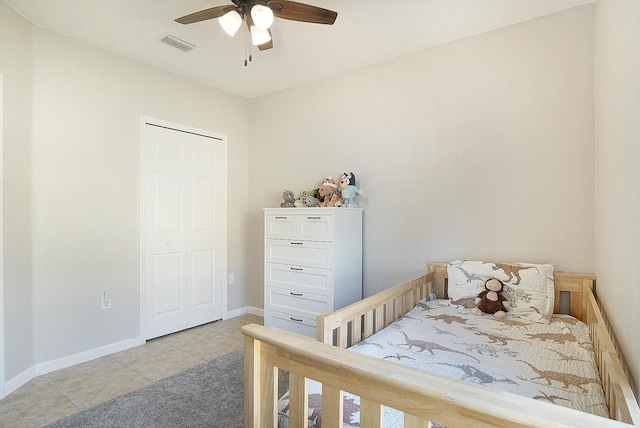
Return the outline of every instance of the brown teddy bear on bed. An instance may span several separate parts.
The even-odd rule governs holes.
[[[471,310],[476,315],[480,315],[483,313],[493,314],[495,318],[501,319],[505,318],[510,305],[509,301],[502,294],[505,285],[499,280],[495,278],[486,280],[484,286],[485,290],[479,293],[475,300],[476,307]]]

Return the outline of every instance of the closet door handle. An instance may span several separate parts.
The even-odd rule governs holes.
[[[305,243],[301,242],[290,242],[291,245],[302,245]]]
[[[303,268],[290,267],[290,270],[297,271],[303,271]]]
[[[303,293],[298,293],[290,292],[290,295],[294,296],[299,297],[303,296]]]
[[[298,319],[296,318],[290,317],[290,320],[297,322],[301,322],[303,321],[302,319]]]

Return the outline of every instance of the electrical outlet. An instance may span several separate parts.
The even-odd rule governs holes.
[[[233,285],[235,282],[235,273],[230,273],[228,276],[228,283],[229,285]]]
[[[110,291],[109,290],[105,290],[101,296],[101,308],[102,310],[109,309],[112,307],[112,295]]]

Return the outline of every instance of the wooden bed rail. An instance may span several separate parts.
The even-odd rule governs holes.
[[[319,315],[316,322],[317,340],[321,342],[347,348],[367,338],[390,324],[401,317],[414,307],[422,299],[436,291],[434,271],[427,274],[385,290],[368,298],[352,304],[330,314]]]
[[[585,322],[589,327],[597,363],[606,400],[611,418],[619,420],[632,422],[640,427],[640,409],[630,385],[626,380],[626,376],[610,335],[606,329],[606,325],[594,295],[588,292],[587,298]]]
[[[308,408],[307,379],[319,381],[323,386],[322,409],[323,428],[342,427],[343,390],[360,396],[361,427],[381,427],[384,404],[405,412],[405,428],[427,427],[429,419],[451,428],[460,427],[575,427],[622,428],[630,425],[552,404],[448,378],[391,362],[356,353],[289,333],[252,324],[242,327],[244,338],[245,408],[245,427],[268,428],[277,427],[277,398],[278,368],[289,371],[290,402],[289,407],[289,427],[305,427]]]

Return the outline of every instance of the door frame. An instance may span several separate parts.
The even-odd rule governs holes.
[[[4,198],[3,187],[3,123],[3,106],[4,102],[3,91],[3,74],[0,72],[0,399],[5,398],[5,345],[4,340],[5,336],[4,313],[4,255],[3,250],[4,246],[3,223],[3,202]]]
[[[144,216],[145,202],[144,181],[144,163],[143,130],[146,125],[156,126],[176,131],[199,135],[217,140],[222,144],[222,151],[224,158],[224,169],[223,174],[225,178],[225,185],[223,191],[223,199],[225,203],[221,213],[219,213],[223,229],[221,233],[223,241],[223,245],[224,251],[222,257],[222,313],[223,319],[227,319],[227,298],[228,290],[227,259],[228,247],[227,224],[228,190],[228,147],[226,135],[181,124],[171,122],[146,116],[140,116],[140,138],[139,142],[140,158],[140,187],[139,192],[140,198],[139,220],[140,236],[140,337],[144,339],[146,337],[145,330],[146,326],[145,309],[145,279],[144,262],[145,258],[144,249],[145,238],[144,233],[145,229]]]

